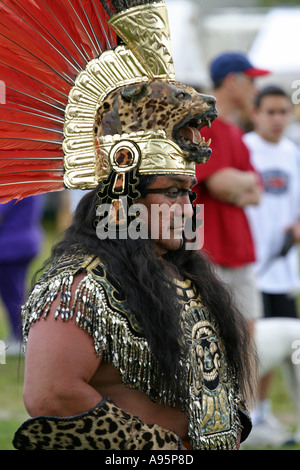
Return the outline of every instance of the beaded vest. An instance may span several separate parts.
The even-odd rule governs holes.
[[[190,281],[176,281],[178,298],[182,306],[181,321],[182,328],[189,353],[183,368],[183,372],[178,377],[187,388],[186,398],[176,397],[159,369],[159,364],[151,352],[142,328],[127,303],[124,295],[109,275],[105,267],[96,257],[78,256],[73,255],[53,264],[41,277],[22,310],[25,350],[30,326],[39,319],[46,317],[53,301],[60,295],[60,302],[55,316],[66,322],[75,316],[77,325],[87,331],[93,339],[96,352],[104,360],[110,362],[119,372],[125,387],[142,391],[152,400],[171,406],[178,404],[188,417],[188,430],[189,438],[194,450],[209,449],[235,449],[239,430],[238,404],[240,400],[234,375],[228,365],[224,348],[216,325],[207,308],[201,303],[201,299]],[[71,288],[75,275],[81,272],[86,274],[78,286],[74,299],[71,301]]]

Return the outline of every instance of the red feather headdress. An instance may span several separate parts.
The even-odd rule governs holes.
[[[2,101],[0,105],[0,198],[2,202],[51,191],[58,191],[64,189],[63,174],[63,148],[65,111],[68,101],[68,96],[77,76],[86,66],[88,62],[100,55],[103,51],[115,47],[117,43],[116,35],[108,25],[107,21],[110,14],[116,13],[111,2],[105,2],[106,10],[98,0],[0,0],[0,81]]]
[[[5,104],[0,104],[0,202],[67,188],[93,189],[102,181],[111,178],[113,196],[117,201],[125,186],[131,188],[128,173],[137,171],[141,174],[195,174],[195,162],[203,163],[210,157],[210,150],[205,142],[187,144],[182,140],[174,138],[174,133],[158,120],[156,129],[140,125],[135,127],[117,124],[111,128],[112,114],[115,120],[115,110],[106,116],[108,104],[117,89],[119,93],[131,85],[138,92],[139,86],[158,80],[175,82],[174,64],[172,57],[166,6],[164,0],[22,0],[0,0],[0,86],[4,87]],[[182,125],[187,125],[187,121],[200,127],[212,119],[210,100],[190,90],[198,104],[186,104],[185,115],[180,116]],[[125,153],[129,159],[125,166],[119,158]],[[179,96],[190,96],[180,90]],[[131,102],[124,94],[124,102]]]

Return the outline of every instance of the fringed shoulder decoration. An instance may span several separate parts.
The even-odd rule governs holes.
[[[153,401],[160,401],[171,406],[175,406],[175,397],[161,372],[157,361],[150,351],[149,344],[145,338],[141,327],[124,299],[119,294],[116,288],[107,277],[105,268],[96,257],[80,258],[76,262],[71,258],[65,257],[59,265],[54,264],[41,278],[33,290],[22,310],[23,323],[24,345],[25,351],[30,328],[37,320],[46,318],[55,299],[60,295],[60,302],[55,313],[55,317],[64,321],[75,319],[77,325],[88,333],[93,339],[96,353],[104,360],[113,364],[120,373],[124,384],[129,388],[141,390]],[[86,272],[85,277],[80,281],[72,300],[71,289],[75,276],[81,272]]]

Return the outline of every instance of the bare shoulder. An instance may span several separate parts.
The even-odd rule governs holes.
[[[60,317],[56,318],[55,313],[60,302],[59,294],[53,301],[46,316],[41,315],[39,319],[31,326],[28,337],[26,352],[26,361],[27,367],[33,372],[36,365],[41,374],[43,374],[42,368],[37,366],[43,361],[44,371],[49,370],[60,371],[68,375],[72,372],[67,368],[72,364],[76,363],[76,368],[71,368],[84,375],[93,374],[101,361],[94,348],[93,338],[76,324],[76,319],[72,318],[67,321],[63,321]],[[75,275],[70,292],[72,302],[75,298],[75,294],[79,284],[85,276],[85,272]]]

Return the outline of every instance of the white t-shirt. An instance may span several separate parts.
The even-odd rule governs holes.
[[[300,217],[300,153],[298,147],[291,141],[285,137],[277,144],[266,141],[254,132],[244,135],[244,141],[250,152],[251,162],[255,169],[260,173],[265,190],[259,206],[248,206],[246,210],[253,236],[256,253],[255,269],[259,288],[262,292],[278,294],[287,293],[300,287],[299,272],[299,256],[298,247],[293,247],[285,257],[278,258],[272,263],[267,263],[271,258],[280,252],[284,241],[285,229],[297,221]]]

